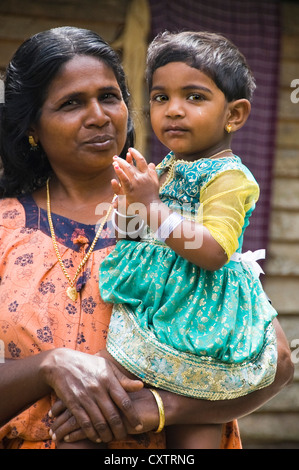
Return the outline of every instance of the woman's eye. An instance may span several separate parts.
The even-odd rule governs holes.
[[[65,101],[62,106],[62,108],[72,107],[75,106],[79,105],[79,100],[75,99],[70,99],[66,101]]]
[[[115,93],[106,93],[102,95],[101,95],[99,99],[101,101],[114,101],[116,100],[118,101],[122,98]]]

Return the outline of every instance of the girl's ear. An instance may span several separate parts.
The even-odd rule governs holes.
[[[251,106],[250,102],[246,99],[239,99],[229,103],[229,114],[226,126],[229,130],[228,132],[234,132],[240,129],[246,122],[250,114]]]

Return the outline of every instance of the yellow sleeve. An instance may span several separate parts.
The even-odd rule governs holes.
[[[228,170],[216,176],[202,188],[200,196],[200,209],[197,216],[197,221],[205,226],[209,231],[213,237],[222,247],[226,253],[229,259],[238,247],[238,239],[242,232],[245,216],[247,212],[256,202],[259,196],[259,187],[255,181],[248,179],[246,175],[240,170]]]

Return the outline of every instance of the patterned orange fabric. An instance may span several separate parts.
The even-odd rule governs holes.
[[[101,262],[114,247],[115,241],[111,236],[111,230],[109,225],[104,229],[95,249],[77,280],[78,300],[73,303],[66,294],[68,284],[55,255],[49,231],[46,212],[38,207],[29,195],[20,199],[6,199],[0,201],[0,339],[4,342],[6,358],[20,359],[52,348],[63,347],[69,348],[90,354],[94,354],[105,347],[106,337],[112,308],[101,300],[98,287],[98,269]],[[0,448],[45,449],[55,448],[55,443],[49,439],[49,428],[51,423],[48,413],[54,398],[49,395],[40,400],[0,428]],[[52,214],[59,251],[72,278],[94,237],[96,227],[83,224]],[[165,448],[165,440],[164,433],[159,434],[149,433],[131,437],[130,441],[119,443],[111,443],[111,448]],[[240,440],[236,423],[225,427],[221,448],[240,448]]]

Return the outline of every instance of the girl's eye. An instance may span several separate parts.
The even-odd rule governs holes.
[[[189,95],[188,99],[191,101],[202,101],[204,100],[204,96],[200,94],[196,93],[191,93],[193,94]]]
[[[162,94],[160,94],[153,96],[151,99],[151,101],[160,102],[164,102],[168,100],[167,96]]]

